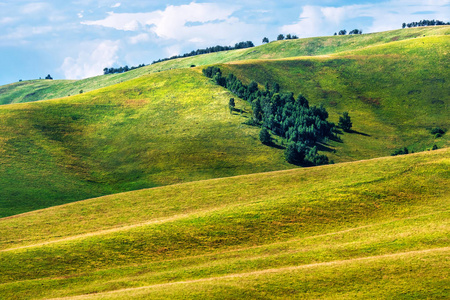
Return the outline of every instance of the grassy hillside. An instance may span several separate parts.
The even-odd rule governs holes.
[[[447,258],[450,253],[449,236],[450,151],[445,149],[423,153],[327,166],[250,175],[188,183],[114,195],[42,210],[0,220],[0,293],[4,299],[39,299],[83,295],[82,299],[159,299],[240,298],[265,299],[269,298],[336,299],[360,298],[395,299],[449,299],[448,285],[450,265]]]
[[[230,115],[227,106],[229,98],[234,96],[214,85],[200,74],[201,67],[193,68],[187,66],[260,57],[271,58],[228,63],[220,65],[226,72],[232,72],[245,81],[256,80],[263,86],[267,81],[281,83],[282,89],[304,94],[312,104],[324,104],[330,113],[330,119],[337,123],[340,112],[349,111],[356,131],[342,135],[343,143],[332,142],[321,149],[335,162],[364,159],[388,155],[398,148],[407,146],[410,151],[422,151],[436,144],[440,149],[450,145],[449,134],[437,139],[429,132],[432,127],[450,128],[448,116],[449,63],[446,57],[450,30],[446,27],[431,28],[419,28],[358,36],[344,36],[274,42],[256,48],[218,53],[165,62],[121,74],[102,76],[74,82],[44,81],[19,83],[23,90],[11,88],[10,92],[26,94],[31,89],[37,95],[44,96],[45,85],[51,85],[52,95],[71,92],[65,89],[97,88],[103,85],[112,85],[105,88],[56,100],[24,104],[5,105],[0,107],[0,198],[0,217],[108,194],[182,182],[290,168],[284,161],[282,150],[263,146],[258,141],[258,128],[244,125],[250,113],[249,105],[239,100],[237,108],[244,110],[242,115]],[[339,52],[335,55],[281,59],[276,58],[305,54],[310,44],[316,45],[314,54]],[[157,72],[168,68],[182,69]],[[141,75],[146,72],[155,72],[150,75]]]
[[[263,89],[266,82],[278,82],[283,90],[302,94],[314,105],[323,104],[330,114],[330,119],[337,124],[341,112],[348,111],[352,119],[354,132],[342,135],[343,143],[332,142],[328,146],[337,151],[329,153],[331,159],[338,161],[357,160],[372,157],[390,155],[396,148],[408,147],[410,151],[422,151],[433,146],[446,147],[450,145],[449,135],[437,138],[429,132],[432,127],[450,128],[449,110],[450,100],[450,62],[448,58],[448,46],[450,42],[450,36],[423,37],[355,50],[325,57],[249,61],[219,65],[224,71],[233,73],[248,84],[252,80],[256,80]]]
[[[247,113],[231,115],[228,109],[229,94],[209,81],[199,70],[187,69],[159,73],[145,76],[97,91],[63,99],[32,103],[0,106],[0,175],[0,216],[6,216],[50,206],[112,193],[175,183],[280,169],[291,168],[283,159],[283,154],[278,149],[263,146],[258,140],[258,128],[244,125]],[[249,111],[246,103],[238,102],[237,107]]]
[[[428,36],[450,35],[450,29],[446,26],[438,26],[434,27],[428,27],[404,29],[378,33],[359,35],[337,36],[312,38],[284,41],[276,41],[254,48],[215,53],[168,61],[144,67],[122,74],[115,74],[94,77],[76,81],[66,80],[35,80],[16,83],[0,87],[0,104],[19,103],[58,98],[79,94],[80,91],[87,92],[129,80],[151,73],[180,68],[188,68],[192,65],[201,66],[205,65],[253,59],[276,59],[290,57],[324,55],[364,48],[368,46],[381,45],[392,42]]]

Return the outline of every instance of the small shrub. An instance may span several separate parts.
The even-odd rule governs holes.
[[[435,127],[430,130],[431,134],[435,135],[435,138],[439,138],[443,136],[445,133],[447,131],[439,127]]]
[[[403,148],[395,150],[391,155],[391,156],[395,156],[400,155],[409,154],[409,152],[407,148],[408,147],[403,147]]]
[[[268,145],[272,144],[272,138],[268,130],[264,127],[263,127],[260,132],[259,134],[259,138],[262,144]]]

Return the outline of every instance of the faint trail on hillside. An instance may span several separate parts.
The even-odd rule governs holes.
[[[143,222],[135,224],[118,227],[91,232],[86,233],[53,240],[34,244],[21,246],[13,248],[9,248],[0,250],[0,253],[5,252],[23,249],[42,246],[57,243],[90,237],[96,236],[103,235],[116,232],[129,230],[134,228],[152,225],[165,223],[182,219],[195,216],[199,216],[203,214],[212,212],[217,211],[223,208],[224,206],[220,206],[212,209],[199,210],[184,214],[180,214],[169,217]],[[239,203],[234,205],[226,205],[225,207],[231,208],[243,205]]]
[[[139,227],[164,223],[174,221],[193,216],[193,215],[211,212],[219,210],[221,208],[214,208],[216,209],[197,211],[193,213],[177,215],[170,217],[136,224],[120,227],[108,229],[77,235],[55,240],[34,244],[0,250],[0,252],[6,252],[29,248],[37,247],[79,239],[107,234],[131,229]],[[398,219],[385,222],[360,226],[339,231],[304,237],[291,239],[290,240],[261,245],[241,248],[204,255],[191,256],[175,259],[173,259],[174,261],[179,260],[195,258],[242,251],[253,249],[261,248],[273,245],[282,244],[323,237],[336,235],[368,228],[406,220],[414,219],[423,217],[433,215],[449,212],[449,210],[441,211]],[[239,204],[233,206],[239,206]]]
[[[80,299],[91,298],[97,296],[103,296],[117,293],[142,290],[180,284],[188,284],[228,279],[245,277],[255,275],[271,273],[276,273],[288,271],[293,271],[303,269],[325,266],[341,265],[360,261],[364,261],[387,258],[392,258],[410,255],[434,252],[446,252],[450,251],[450,247],[444,247],[440,248],[429,249],[412,251],[374,256],[356,258],[345,260],[340,260],[328,262],[317,263],[295,266],[277,268],[273,268],[262,270],[242,273],[238,273],[215,277],[206,278],[191,280],[164,283],[132,288],[128,288],[94,294],[74,296],[69,297],[55,298],[49,300],[76,299]]]
[[[0,250],[0,252],[5,252],[23,249],[28,248],[43,246],[51,244],[74,240],[89,237],[107,234],[131,229],[139,227],[163,223],[177,220],[192,216],[192,214],[184,214],[180,215],[177,215],[170,217],[141,223],[119,227],[107,229],[102,230],[68,237],[60,239],[28,245]],[[207,211],[195,212],[198,213],[205,212]]]

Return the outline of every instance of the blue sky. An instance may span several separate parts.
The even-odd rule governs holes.
[[[22,80],[35,79],[50,74],[56,79],[79,79],[102,74],[103,67],[134,66],[142,63],[149,64],[154,60],[214,45],[233,45],[237,42],[251,40],[258,46],[264,36],[273,41],[279,33],[289,33],[304,37],[331,35],[341,29],[351,30],[357,28],[367,33],[401,28],[401,24],[426,19],[437,19],[448,22],[450,14],[450,0],[411,0],[369,1],[355,0],[349,1],[311,0],[221,1],[172,1],[168,2],[149,0],[70,0],[58,1],[0,0],[0,85]]]

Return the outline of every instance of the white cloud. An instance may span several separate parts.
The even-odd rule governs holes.
[[[105,67],[113,66],[118,59],[117,53],[119,49],[119,41],[103,41],[98,44],[87,48],[92,48],[92,51],[88,51],[91,49],[84,50],[79,53],[77,58],[67,57],[61,67],[66,79],[79,79],[101,75]]]
[[[94,21],[87,21],[80,23],[86,25],[94,25],[112,28],[119,30],[128,31],[137,31],[143,27],[147,24],[152,24],[158,15],[154,13],[126,13],[116,14],[113,12],[108,13],[108,17],[102,20]]]
[[[36,2],[38,3],[32,3],[24,5],[21,9],[21,12],[28,15],[35,14],[39,13],[44,12],[48,9],[49,5],[46,3],[40,2]]]
[[[353,6],[333,7],[307,6],[303,7],[303,10],[299,18],[299,22],[291,25],[286,25],[281,28],[281,32],[295,34],[301,37],[310,37],[324,35],[331,35],[335,32],[340,30],[346,20],[350,19],[354,16],[368,16],[361,12],[365,10],[368,5],[351,5]]]
[[[21,26],[14,29],[14,30],[3,36],[0,36],[0,45],[3,43],[10,43],[15,44],[13,43],[19,42],[20,44],[27,43],[26,39],[30,38],[34,38],[39,36],[48,34],[54,31],[54,27],[50,26],[37,26],[33,27],[27,26]]]
[[[167,57],[171,57],[175,55],[179,55],[181,51],[181,49],[180,45],[176,44],[165,48],[165,50]]]
[[[13,23],[17,20],[15,18],[9,17],[5,17],[0,19],[0,24],[4,25]]]
[[[209,24],[187,27],[185,23],[192,22],[197,22],[204,23],[214,21],[221,21],[224,23],[228,23],[231,21],[230,16],[236,9],[235,7],[207,3],[203,4],[192,3],[188,5],[176,6],[168,6],[164,12],[161,12],[159,17],[156,21],[154,31],[157,35],[161,37],[179,39],[185,36],[191,32],[195,31],[204,26]]]
[[[146,33],[141,33],[143,34],[139,34],[130,38],[129,39],[129,43],[133,45],[140,43],[149,41],[150,39],[150,35]]]
[[[170,40],[171,39],[185,42],[188,41],[200,44],[208,42],[213,43],[220,41],[226,41],[227,43],[231,40],[240,41],[251,32],[255,31],[256,27],[242,22],[231,15],[239,8],[234,6],[211,3],[197,3],[193,2],[187,5],[176,6],[172,5],[166,7],[165,11],[159,10],[146,13],[118,13],[110,12],[105,19],[94,21],[86,21],[81,23],[85,25],[94,25],[112,28],[123,31],[139,31],[147,33],[153,32],[157,37]],[[140,41],[144,36],[140,35],[129,40],[133,43]]]
[[[351,5],[338,7],[304,6],[302,11],[299,17],[299,21],[290,25],[285,25],[280,28],[281,32],[296,34],[302,37],[309,37],[325,35],[330,35],[342,29],[350,30],[355,28],[345,28],[361,22],[359,29],[364,29],[363,32],[376,32],[401,28],[401,23],[417,21],[428,16],[421,16],[420,12],[426,12],[431,10],[435,10],[439,6],[439,11],[433,15],[435,19],[446,20],[450,14],[449,0],[429,0],[425,1],[411,0],[393,0],[385,2],[361,5]],[[354,21],[355,18],[367,18],[370,22]]]
[[[117,8],[121,6],[121,3],[117,3],[113,5],[112,4],[111,8]]]

